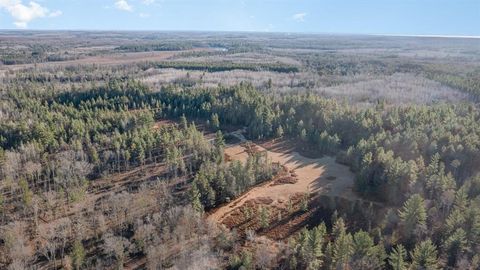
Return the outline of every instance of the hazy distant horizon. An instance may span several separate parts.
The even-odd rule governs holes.
[[[347,34],[372,35],[473,37],[480,37],[480,0],[424,0],[420,1],[402,0],[371,0],[367,1],[347,0],[248,0],[238,1],[216,0],[91,0],[0,0],[0,29],[58,30],[111,31],[154,31],[261,32]]]
[[[330,32],[298,32],[264,31],[227,31],[205,30],[144,30],[140,29],[136,30],[110,29],[7,29],[9,28],[4,29],[0,28],[0,32],[122,32],[129,33],[127,32],[163,33],[190,33],[233,33],[267,34],[306,35],[322,35],[329,36],[327,35],[338,36],[360,36],[393,37],[406,37],[429,38],[447,38],[470,39],[480,39],[480,35],[462,35],[420,34],[400,34],[378,33],[352,33]]]

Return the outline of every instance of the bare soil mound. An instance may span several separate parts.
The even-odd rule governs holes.
[[[290,176],[284,176],[286,177],[281,177],[275,180],[274,181],[272,185],[277,185],[290,184],[294,184],[298,182],[298,179],[296,177]]]

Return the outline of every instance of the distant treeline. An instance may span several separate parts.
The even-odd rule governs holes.
[[[177,51],[193,49],[194,47],[198,47],[191,43],[158,43],[156,44],[138,44],[122,45],[118,47],[114,49],[118,51],[135,52],[139,52],[160,51]]]
[[[335,54],[318,54],[299,56],[305,66],[323,76],[354,76],[360,74],[376,74],[391,75],[395,73],[407,73],[418,74],[430,79],[451,87],[464,91],[478,99],[480,96],[480,70],[474,70],[460,66],[456,63],[448,65],[442,64],[427,64],[419,62],[406,61],[397,57],[392,56],[380,58],[373,58],[358,56],[352,57],[347,55]]]
[[[70,55],[66,53],[64,54],[59,53],[57,54],[49,54],[45,53],[31,52],[33,53],[11,54],[0,54],[0,64],[7,65],[29,64],[30,63],[52,62],[63,61],[75,60],[81,57],[78,55]]]
[[[169,68],[189,70],[196,70],[212,72],[216,72],[236,70],[242,70],[257,71],[264,70],[285,73],[295,72],[299,72],[299,68],[297,66],[289,65],[281,63],[242,63],[222,62],[218,63],[190,62],[160,62],[155,64],[155,68]]]
[[[456,88],[468,93],[473,96],[476,100],[480,100],[480,71],[472,72],[464,74],[452,73],[445,72],[438,70],[429,70],[425,72],[427,78],[434,80],[451,87]]]

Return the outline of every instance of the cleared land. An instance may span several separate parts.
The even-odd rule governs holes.
[[[283,166],[290,176],[297,179],[291,183],[278,183],[275,179],[260,186],[255,187],[238,198],[219,208],[210,215],[208,219],[221,223],[238,209],[248,202],[254,202],[257,204],[267,204],[275,208],[284,209],[288,208],[288,203],[292,198],[302,196],[305,194],[312,196],[324,195],[333,196],[339,196],[352,199],[357,198],[352,191],[354,176],[347,167],[336,162],[334,158],[327,156],[320,158],[307,158],[289,148],[281,150],[283,152],[276,152],[276,148],[277,144],[272,144],[273,148],[267,149],[259,145],[254,145],[257,151],[265,151],[272,162],[276,162]],[[248,157],[247,146],[244,142],[229,146],[224,153],[232,160],[238,160],[244,162]]]

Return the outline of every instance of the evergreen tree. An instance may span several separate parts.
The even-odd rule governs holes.
[[[213,113],[215,114],[212,114],[211,118],[210,123],[213,129],[218,130],[220,127],[220,123],[219,118],[217,113]]]
[[[276,130],[275,134],[277,138],[279,138],[283,137],[284,133],[284,131],[282,127],[282,125],[279,125]]]
[[[403,207],[399,211],[399,215],[403,224],[405,233],[407,237],[411,236],[417,228],[421,227],[421,228],[425,227],[426,223],[427,215],[424,200],[419,194],[414,194],[405,202]]]
[[[314,255],[317,259],[321,259],[323,256],[323,251],[322,251],[327,231],[326,226],[324,222],[321,223],[321,224],[316,227],[312,230],[311,244],[313,248],[313,251]]]
[[[300,133],[300,139],[304,142],[308,141],[307,140],[307,133],[306,129],[302,129]]]
[[[203,210],[203,206],[200,199],[201,197],[200,193],[195,183],[193,183],[190,192],[190,200],[192,204],[193,209],[194,209],[198,212],[202,212]]]
[[[414,249],[411,253],[412,263],[411,268],[420,270],[423,269],[430,269],[434,270],[436,269],[440,269],[440,267],[437,256],[437,251],[436,246],[432,243],[430,239],[417,243]]]
[[[218,164],[220,164],[224,162],[224,153],[225,141],[222,133],[220,130],[216,132],[215,141],[214,139],[215,153],[215,160],[216,160]]]
[[[408,268],[408,264],[406,260],[407,252],[404,247],[400,244],[393,248],[388,258],[389,265],[391,266],[393,270],[407,270]]]
[[[180,118],[180,125],[183,130],[187,130],[188,128],[188,122],[186,116],[185,118],[185,114],[183,114]]]
[[[86,254],[84,249],[83,245],[80,240],[76,240],[73,245],[72,252],[71,251],[72,264],[73,268],[77,270],[82,269],[83,264],[85,259]]]
[[[33,193],[30,189],[27,180],[22,178],[19,183],[20,188],[22,192],[22,199],[24,206],[24,208],[31,206],[33,198]]]
[[[445,250],[447,257],[447,262],[449,266],[455,266],[457,261],[460,256],[464,254],[467,250],[467,245],[466,234],[464,230],[460,228],[453,233],[453,234],[448,237],[444,244]]]
[[[335,239],[333,247],[333,262],[337,269],[345,269],[349,267],[349,263],[354,251],[353,248],[353,239],[351,234],[342,231]]]
[[[260,207],[259,210],[259,221],[262,228],[263,229],[265,229],[269,227],[269,212],[267,208],[265,207]]]
[[[383,245],[374,245],[374,241],[367,232],[361,231],[357,231],[353,236],[353,245],[354,243],[352,258],[352,267],[356,269],[379,269],[383,268],[386,255]]]

